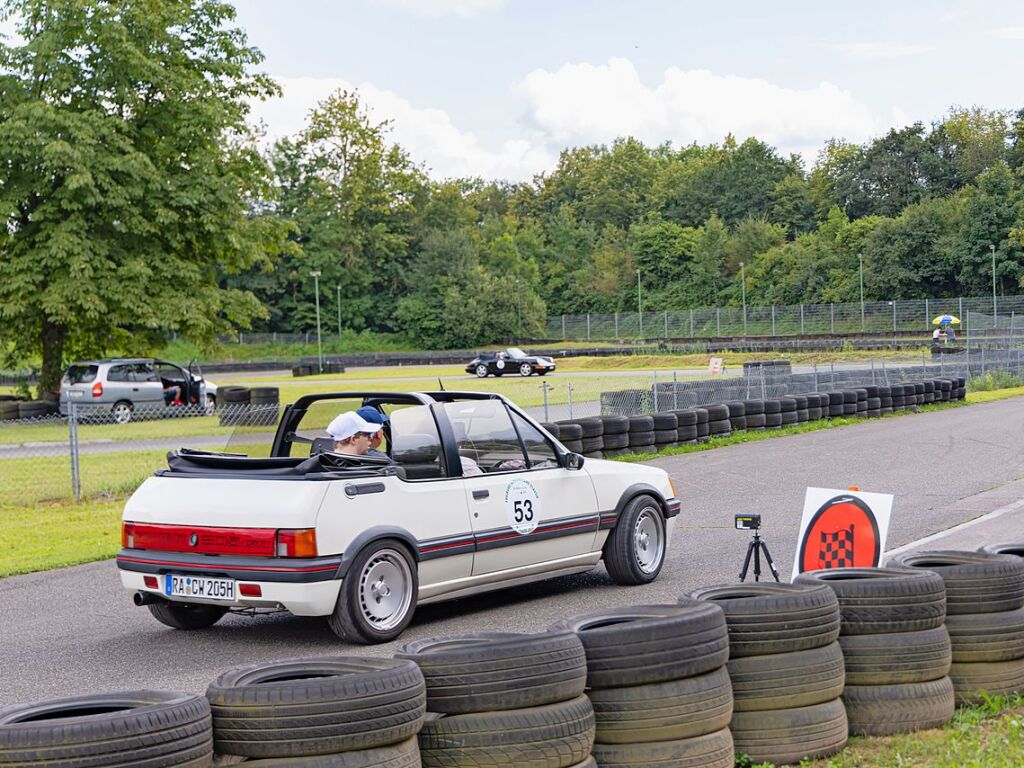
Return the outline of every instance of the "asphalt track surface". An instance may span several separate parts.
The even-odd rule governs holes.
[[[672,475],[684,505],[664,571],[652,586],[628,588],[614,586],[600,566],[592,572],[421,609],[406,634],[396,643],[374,647],[350,646],[336,639],[322,620],[278,614],[252,618],[230,616],[209,631],[183,632],[163,628],[121,588],[112,561],[0,580],[0,704],[87,692],[148,687],[201,692],[216,674],[234,666],[289,657],[337,654],[388,655],[401,643],[424,637],[475,631],[539,631],[565,616],[626,604],[669,602],[699,586],[736,581],[749,536],[731,527],[734,512],[761,512],[765,538],[786,580],[789,574],[806,486],[844,488],[854,483],[864,490],[896,494],[888,550],[997,510],[1013,511],[965,530],[963,536],[932,543],[930,548],[1024,538],[1024,467],[1024,398],[899,417],[655,460]]]

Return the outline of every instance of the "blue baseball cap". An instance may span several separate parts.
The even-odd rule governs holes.
[[[362,406],[354,412],[366,421],[383,426],[389,419],[389,417],[373,406]]]

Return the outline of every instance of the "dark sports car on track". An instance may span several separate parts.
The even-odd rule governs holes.
[[[556,369],[556,365],[550,357],[532,356],[517,348],[510,348],[495,352],[486,352],[477,357],[466,366],[465,371],[484,379],[489,375],[501,376],[505,374],[517,374],[524,377],[536,374],[542,376]]]

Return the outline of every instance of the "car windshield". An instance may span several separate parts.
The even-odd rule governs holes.
[[[524,351],[518,348],[508,348],[507,352],[511,358],[524,358],[528,356]]]
[[[69,367],[65,375],[65,380],[70,384],[89,383],[95,380],[98,370],[98,365],[81,365],[77,364]]]

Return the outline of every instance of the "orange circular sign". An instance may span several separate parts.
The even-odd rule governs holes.
[[[799,550],[799,572],[823,569],[846,567],[874,567],[879,564],[881,544],[878,523],[872,510],[860,499],[852,496],[841,495],[828,500],[815,512],[801,540]]]

